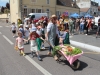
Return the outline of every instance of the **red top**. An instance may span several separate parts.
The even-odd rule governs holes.
[[[39,36],[36,32],[35,34],[31,34],[30,36],[30,40],[37,40],[35,39],[39,38]]]

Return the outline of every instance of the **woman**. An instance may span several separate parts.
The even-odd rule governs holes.
[[[68,26],[69,24],[69,31],[72,36],[74,33],[74,23],[73,18],[70,18],[69,21]]]
[[[75,24],[75,28],[78,33],[79,30],[80,20],[81,19],[77,18]]]
[[[85,21],[83,16],[80,21],[80,33],[84,34],[84,29]]]

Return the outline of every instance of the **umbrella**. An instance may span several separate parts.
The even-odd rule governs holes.
[[[79,14],[75,13],[71,15],[70,16],[70,17],[77,18],[79,18]]]

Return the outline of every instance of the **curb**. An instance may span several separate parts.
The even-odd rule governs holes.
[[[88,44],[83,43],[71,40],[70,41],[70,42],[72,45],[80,47],[91,51],[100,52],[100,47],[93,46]]]

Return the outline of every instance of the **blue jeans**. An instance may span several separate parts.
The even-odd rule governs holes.
[[[80,24],[80,32],[84,32],[84,24]]]

